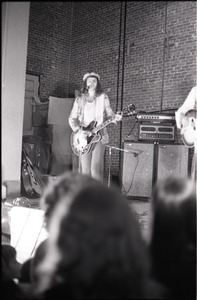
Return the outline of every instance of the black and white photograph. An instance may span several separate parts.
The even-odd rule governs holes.
[[[1,254],[2,258],[1,299],[133,299],[171,299],[196,300],[196,280],[197,128],[197,1],[191,1],[42,1],[1,2],[1,92]]]

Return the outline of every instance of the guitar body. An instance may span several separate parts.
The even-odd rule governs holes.
[[[23,187],[27,195],[30,197],[40,196],[42,194],[44,187],[41,177],[38,170],[32,165],[31,161],[24,150],[22,152],[22,167],[21,171]]]
[[[71,148],[76,155],[79,156],[87,155],[90,151],[92,148],[93,144],[98,142],[101,140],[101,136],[99,133],[99,131],[114,121],[117,121],[117,116],[113,116],[107,120],[100,125],[97,126],[97,122],[96,121],[92,121],[87,127],[84,127],[76,132],[72,132],[70,139]],[[119,117],[126,116],[134,115],[135,113],[135,107],[132,103],[125,108],[124,107],[123,111],[119,116]]]
[[[92,133],[92,131],[95,127],[97,122],[93,121],[86,127],[84,127],[76,132],[72,132],[70,140],[71,147],[74,153],[78,156],[87,155],[90,151],[94,143],[96,143],[100,141],[101,139],[101,135],[98,133]]]
[[[185,145],[190,148],[194,147],[195,143],[195,141],[197,138],[197,125],[196,110],[191,110],[187,112],[185,116],[184,113],[181,117],[181,124],[182,122],[181,133],[182,139]]]

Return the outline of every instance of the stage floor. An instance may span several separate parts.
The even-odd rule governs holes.
[[[6,242],[10,243],[16,249],[17,253],[17,260],[22,263],[33,255],[37,247],[48,235],[44,225],[44,219],[43,217],[44,211],[40,209],[34,208],[30,208],[18,206],[13,206],[8,203],[2,204],[2,242],[5,241],[4,237],[6,236],[7,240]]]
[[[33,255],[38,245],[46,238],[48,234],[45,228],[43,214],[44,216],[44,212],[40,206],[40,199],[29,199],[32,207],[13,206],[13,199],[9,199],[2,206],[2,238],[8,237],[6,241],[16,248],[17,254],[17,260],[22,263]],[[150,237],[151,215],[151,209],[150,202],[146,201],[137,200],[133,200],[129,199],[128,202],[135,217],[139,223],[143,238],[148,242]]]

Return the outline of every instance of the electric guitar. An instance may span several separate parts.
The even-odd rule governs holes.
[[[194,147],[195,141],[196,139],[197,141],[197,111],[195,110],[190,110],[184,115],[185,114],[181,114],[181,129],[180,133],[183,141],[186,146],[191,148]]]
[[[104,122],[100,125],[96,126],[98,122],[94,121],[90,122],[90,123],[87,127],[83,127],[77,131],[76,132],[72,132],[70,140],[71,147],[73,151],[77,156],[81,156],[85,155],[89,153],[94,143],[96,143],[100,141],[102,137],[99,133],[99,131],[117,119],[117,115],[115,115]],[[122,112],[116,114],[120,114],[121,118],[126,116],[130,116],[135,114],[135,105],[131,104],[124,108]]]
[[[32,197],[34,196],[38,196],[42,194],[44,187],[39,171],[36,167],[34,167],[25,150],[23,148],[22,150],[22,170],[21,168],[22,181],[24,188],[28,196]]]

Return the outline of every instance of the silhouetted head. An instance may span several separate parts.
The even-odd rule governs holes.
[[[2,266],[2,279],[5,280],[17,279],[21,276],[20,275],[21,264],[17,261],[16,256],[16,249],[12,246],[9,244],[2,244],[1,247]]]
[[[66,284],[64,290],[72,297],[121,297],[125,298],[129,296],[138,297],[143,296],[146,290],[146,285],[149,272],[149,261],[144,242],[142,239],[139,227],[131,212],[126,199],[122,198],[118,190],[114,188],[108,188],[94,179],[88,183],[82,184],[74,189],[66,190],[56,186],[57,190],[61,191],[61,196],[51,212],[48,224],[49,236],[47,243],[47,252],[45,258],[38,268],[40,279],[37,287],[37,291],[42,292],[55,285],[55,282],[62,285]],[[62,180],[59,185],[64,187]]]
[[[189,299],[193,299],[196,292],[195,284],[196,286],[196,189],[194,181],[188,178],[170,177],[157,183],[153,192],[152,206],[153,210],[152,233],[150,244],[150,248],[153,264],[153,271],[156,278],[169,289],[170,297],[174,298]]]
[[[48,227],[48,222],[54,209],[57,204],[62,198],[66,200],[65,196],[69,193],[73,193],[81,189],[86,186],[88,186],[97,182],[96,180],[89,176],[76,173],[68,172],[66,172],[57,178],[54,182],[50,182],[45,190],[41,199],[41,205],[43,209],[45,212],[45,218],[46,224]]]

